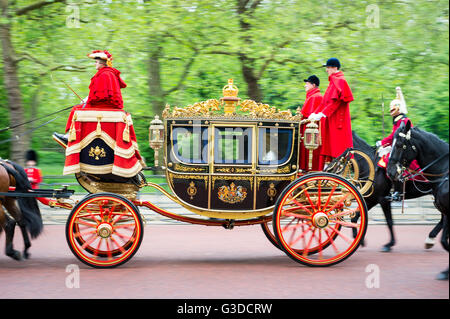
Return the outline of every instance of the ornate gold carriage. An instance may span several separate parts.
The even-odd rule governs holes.
[[[339,158],[330,163],[326,172],[311,172],[299,169],[299,155],[306,150],[310,155],[320,142],[318,124],[303,119],[298,109],[296,114],[249,100],[240,101],[237,88],[230,79],[220,99],[212,99],[182,108],[166,106],[161,121],[157,115],[150,124],[149,144],[155,151],[155,169],[165,170],[170,192],[157,184],[140,179],[131,191],[129,187],[120,188],[116,182],[110,192],[104,189],[109,184],[103,181],[102,189],[97,189],[93,181],[77,176],[81,184],[92,194],[77,203],[72,209],[66,228],[66,235],[70,248],[81,261],[93,267],[114,267],[128,261],[138,249],[143,236],[143,226],[138,207],[146,207],[160,214],[181,221],[199,225],[220,226],[230,229],[236,226],[260,224],[268,239],[295,261],[311,266],[329,266],[343,261],[355,251],[364,237],[367,225],[367,210],[363,196],[370,191],[373,168],[367,155],[354,150],[348,150]],[[172,213],[148,201],[136,199],[137,190],[144,187],[153,187],[170,199],[200,216],[196,218]],[[367,162],[367,179],[362,179],[362,168],[358,156]],[[68,208],[64,203],[54,201],[52,205]],[[309,161],[318,160],[309,155]]]

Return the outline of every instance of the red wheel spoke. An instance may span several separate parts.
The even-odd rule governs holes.
[[[283,232],[292,224],[295,219],[291,219],[291,220],[287,225],[282,228],[282,232]]]
[[[297,222],[297,223],[294,227],[290,237],[289,241],[290,243],[293,239],[298,227],[299,221],[298,219]],[[302,228],[303,230],[303,226],[302,224]]]
[[[339,251],[335,244],[332,236],[330,236],[330,235],[326,229],[324,229],[325,233],[326,233],[330,240],[330,242],[332,246],[337,254],[339,253]]]
[[[305,189],[304,192],[310,204],[314,211],[316,211],[316,209],[314,209],[315,206],[310,197],[309,193],[307,189]]]
[[[337,185],[334,185],[331,191],[325,204],[324,207],[327,207],[329,203],[330,199],[331,201],[332,196],[334,193],[337,187]]]
[[[83,221],[79,219],[75,222],[78,224],[84,225],[87,226],[94,228],[98,228],[97,227],[98,224],[93,224]]]
[[[309,250],[309,248],[311,245],[313,238],[315,238],[315,234],[316,228],[314,228],[312,233],[307,245],[306,246],[303,253],[303,256],[307,256],[307,254]]]
[[[135,223],[131,223],[129,224],[124,224],[116,225],[115,224],[114,229],[122,228],[126,228],[130,229],[135,227],[136,224]]]
[[[78,232],[74,233],[74,236],[77,238],[82,238],[83,236],[96,233],[96,230],[90,230],[88,231]]]
[[[115,243],[119,250],[123,253],[125,253],[125,250],[122,245],[119,244],[115,239],[111,237],[111,240]]]
[[[294,203],[298,205],[297,209],[298,208],[302,208],[303,209],[311,215],[314,213],[312,212],[306,207],[295,199],[293,199]]]
[[[124,242],[133,241],[135,240],[134,236],[128,236],[121,234],[117,232],[114,234],[116,235],[122,239],[126,241]]]
[[[304,235],[310,231],[313,226],[311,225],[304,231],[303,232],[300,236],[298,236],[294,241],[289,243],[290,246],[292,246],[296,244],[300,239],[304,238]]]
[[[84,249],[97,239],[97,234],[93,234],[90,238],[86,240],[86,242],[80,247],[83,249]]]
[[[351,194],[349,193],[348,193],[344,196],[337,202],[328,210],[324,213],[328,213],[330,212],[336,207],[343,203],[346,198]]]
[[[110,238],[109,238],[107,239],[106,240],[107,251],[108,259],[111,260],[112,258],[112,252],[110,244]]]
[[[318,240],[319,246],[319,259],[322,259],[323,255],[322,243],[321,238],[322,233],[322,229],[319,229],[319,236]]]
[[[347,243],[351,244],[352,242],[352,240],[350,239],[340,231],[336,229],[335,230],[341,238],[342,237]]]
[[[99,240],[98,244],[97,245],[96,250],[94,252],[94,256],[97,257],[100,250],[100,246],[102,242],[102,240]]]
[[[318,185],[318,197],[317,206],[317,210],[320,210],[321,208],[321,184],[319,180]]]
[[[283,232],[288,231],[290,231],[298,229],[299,227],[303,227],[304,225],[303,221],[300,225],[299,222],[301,220],[297,219],[297,224],[295,225],[286,226],[283,230]]]
[[[283,215],[290,217],[294,217],[300,219],[304,219],[311,220],[312,217],[308,215],[304,215],[292,213],[286,213]]]
[[[351,215],[353,213],[357,213],[355,212],[359,210],[358,206],[357,208],[351,209],[352,210],[347,210],[330,215],[329,214],[330,219],[331,219],[342,216]]]
[[[337,220],[333,220],[334,223],[349,227],[358,228],[359,226],[359,224],[348,222]]]

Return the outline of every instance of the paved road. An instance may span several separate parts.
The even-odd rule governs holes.
[[[423,241],[432,226],[416,225],[399,225],[396,229],[398,244],[392,253],[382,253],[378,251],[388,238],[385,225],[370,225],[367,232],[367,246],[361,248],[347,260],[335,266],[326,268],[312,268],[297,264],[269,243],[258,226],[237,227],[232,230],[226,230],[222,228],[191,225],[146,225],[143,242],[137,254],[126,264],[114,269],[94,269],[79,263],[70,251],[66,243],[63,225],[46,225],[44,234],[33,242],[31,259],[20,262],[13,261],[4,255],[0,255],[0,270],[1,298],[99,298],[116,299],[129,298],[170,299],[187,298],[214,299],[218,298],[247,299],[300,299],[333,298],[353,299],[357,298],[449,299],[449,282],[434,280],[435,276],[449,265],[448,253],[438,244],[432,250],[424,250]],[[79,288],[73,286],[75,273],[72,269],[79,269]],[[368,283],[377,284],[374,276],[379,269],[379,287],[368,288]],[[22,247],[20,236],[16,236],[16,248]],[[1,235],[1,242],[3,246],[5,235]]]

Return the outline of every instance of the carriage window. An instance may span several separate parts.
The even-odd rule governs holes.
[[[175,127],[172,131],[173,152],[178,159],[182,162],[192,164],[204,164],[208,162],[208,148],[207,144],[208,140],[208,129],[205,127]]]
[[[259,128],[259,144],[258,165],[278,165],[282,164],[288,160],[291,153],[293,136],[293,129],[263,128]]]
[[[214,163],[219,164],[251,164],[252,154],[252,128],[230,127],[215,127]]]

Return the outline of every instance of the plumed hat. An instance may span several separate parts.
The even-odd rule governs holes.
[[[90,58],[95,59],[100,59],[105,60],[108,66],[111,67],[113,58],[111,54],[106,50],[95,50],[88,54],[89,59]]]
[[[393,110],[398,110],[399,113],[407,114],[407,109],[406,104],[402,91],[400,87],[396,87],[396,97],[395,99],[391,101],[390,106],[391,114]]]

